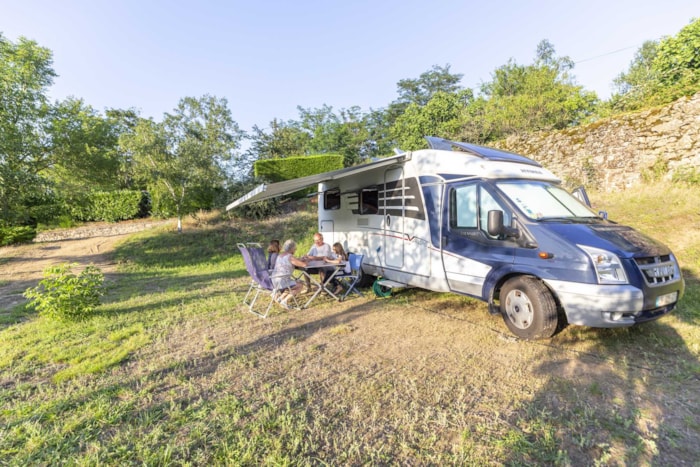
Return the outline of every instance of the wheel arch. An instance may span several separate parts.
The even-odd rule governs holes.
[[[565,311],[557,294],[553,288],[534,271],[530,270],[517,270],[511,269],[507,271],[502,271],[502,274],[493,274],[485,281],[484,286],[489,292],[486,294],[488,307],[491,314],[500,314],[500,293],[505,283],[513,278],[521,276],[529,276],[543,283],[550,293],[555,302],[558,312],[560,320],[559,319],[560,326],[565,327],[568,323]]]

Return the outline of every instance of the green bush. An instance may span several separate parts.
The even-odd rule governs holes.
[[[144,192],[132,190],[121,190],[107,192],[103,191],[96,192],[80,195],[73,195],[68,202],[68,210],[73,218],[80,221],[99,221],[116,222],[122,220],[126,220],[135,218],[142,214]]]
[[[92,265],[86,267],[79,275],[75,275],[71,270],[77,263],[56,265],[46,268],[43,272],[43,278],[35,288],[28,288],[23,295],[30,300],[30,306],[35,308],[41,315],[57,321],[77,321],[87,319],[100,303],[100,297],[103,292],[102,288],[104,277],[100,269]]]
[[[32,226],[10,226],[8,227],[0,227],[0,246],[5,246],[17,243],[30,242],[36,235],[36,229]]]

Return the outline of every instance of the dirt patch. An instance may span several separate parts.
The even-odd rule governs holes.
[[[101,269],[107,279],[115,272],[115,265],[110,255],[116,244],[132,233],[166,224],[170,221],[132,221],[114,224],[98,223],[73,229],[64,229],[44,232],[37,236],[33,244],[4,247],[0,248],[0,310],[12,308],[25,300],[22,294],[27,288],[36,286],[46,267],[64,263],[78,263],[77,269],[92,264]]]

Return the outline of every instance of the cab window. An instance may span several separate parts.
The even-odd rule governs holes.
[[[483,184],[476,183],[455,187],[450,194],[450,227],[456,229],[465,229],[481,230],[486,237],[491,238],[495,238],[487,234],[488,221],[488,212],[492,210],[501,210],[504,214],[504,225],[510,225],[511,221],[511,214],[491,193]]]

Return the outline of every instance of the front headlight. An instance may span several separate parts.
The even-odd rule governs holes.
[[[576,245],[588,254],[591,259],[596,271],[599,284],[627,284],[628,280],[626,274],[618,256],[608,251],[588,246],[580,245]]]

